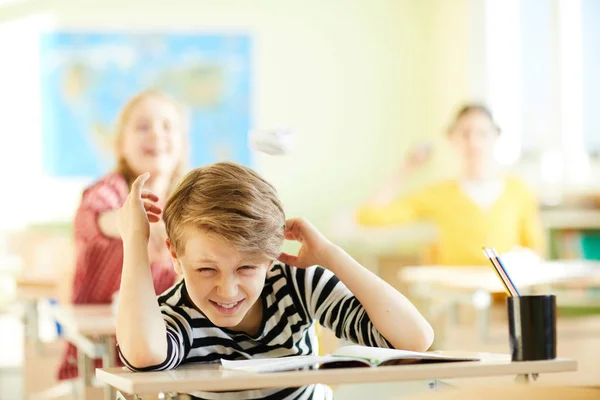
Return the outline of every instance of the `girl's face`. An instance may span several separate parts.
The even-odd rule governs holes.
[[[461,117],[449,133],[449,139],[462,161],[471,165],[484,165],[490,162],[494,157],[493,153],[495,145],[499,135],[499,131],[489,117],[483,113],[478,111],[471,111]]]
[[[119,147],[120,155],[136,175],[149,172],[153,175],[172,174],[179,162],[182,154],[184,128],[181,114],[176,105],[164,98],[154,95],[150,95],[141,99],[133,108],[130,113],[129,118],[125,121]]]

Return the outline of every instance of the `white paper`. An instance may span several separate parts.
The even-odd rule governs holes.
[[[258,359],[238,360],[221,360],[222,368],[233,370],[253,372],[270,372],[291,370],[303,368],[317,365],[327,359],[331,359],[331,357],[313,356],[290,356],[292,357]]]

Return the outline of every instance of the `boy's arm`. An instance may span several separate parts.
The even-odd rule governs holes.
[[[431,346],[434,336],[433,329],[425,319],[408,299],[387,283],[357,262],[343,250],[334,245],[330,250],[322,265],[334,273],[353,294],[364,308],[376,329],[392,344],[394,348],[415,351],[425,351]]]
[[[323,283],[311,282],[312,289],[320,289],[320,294],[313,293],[310,308],[320,308],[320,314],[327,313],[325,317],[321,316],[321,321],[339,325],[334,329],[339,332],[342,324],[349,329],[355,329],[354,336],[369,336],[368,324],[372,323],[376,329],[394,348],[417,351],[426,351],[433,341],[433,330],[429,324],[409,300],[384,281],[358,263],[344,251],[327,240],[307,221],[300,218],[287,221],[285,239],[299,241],[303,244],[297,257],[283,253],[279,259],[285,263],[302,269],[314,265],[321,265],[327,268],[341,280],[342,286],[337,283],[337,279],[330,279]],[[362,318],[359,308],[363,308],[369,318]],[[327,297],[331,298],[332,304],[324,304]],[[351,292],[349,296],[345,288]],[[347,321],[340,321],[343,317]]]
[[[149,222],[156,222],[161,211],[153,202],[159,200],[156,196],[148,192],[142,191],[143,184],[148,178],[148,173],[137,178],[125,203],[118,213],[118,227],[123,240],[124,252],[124,259],[117,313],[117,338],[122,356],[127,360],[129,364],[138,368],[142,368],[159,365],[167,359],[169,346],[166,327],[157,300],[154,288],[148,253],[148,243],[150,231]]]
[[[165,323],[159,308],[154,287],[147,250],[147,244],[139,238],[124,241],[124,258],[117,313],[117,338],[122,356],[133,366],[141,368],[157,365],[166,360],[168,344]]]

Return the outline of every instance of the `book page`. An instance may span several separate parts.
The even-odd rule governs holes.
[[[369,347],[365,346],[354,345],[352,346],[346,346],[339,349],[332,353],[332,356],[337,357],[348,357],[367,360],[374,365],[378,365],[387,361],[396,359],[399,360],[404,359],[421,360],[474,361],[478,359],[452,357],[446,356],[442,354],[414,352],[412,351],[382,348]]]
[[[319,365],[321,363],[331,359],[331,357],[315,356],[290,356],[292,357],[273,358],[238,360],[221,360],[221,368],[224,369],[253,372],[272,372],[293,370],[312,367]]]
[[[258,359],[238,360],[233,361],[221,359],[221,369],[236,370],[250,372],[277,372],[295,370],[307,368],[340,368],[363,367],[370,367],[371,365],[368,361],[351,357],[333,356],[289,356],[291,357]]]

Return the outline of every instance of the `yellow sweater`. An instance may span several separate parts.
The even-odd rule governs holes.
[[[385,226],[398,225],[418,220],[432,221],[437,227],[439,234],[439,240],[435,247],[431,262],[437,265],[487,265],[488,262],[482,254],[482,246],[494,247],[500,252],[508,251],[515,246],[523,246],[541,253],[544,246],[543,234],[538,212],[538,204],[534,193],[528,189],[522,181],[516,178],[508,177],[505,181],[504,191],[494,204],[487,210],[483,210],[464,193],[458,181],[454,180],[437,183],[414,194],[399,199],[385,206],[363,206],[358,209],[358,222],[363,225],[376,226]]]

